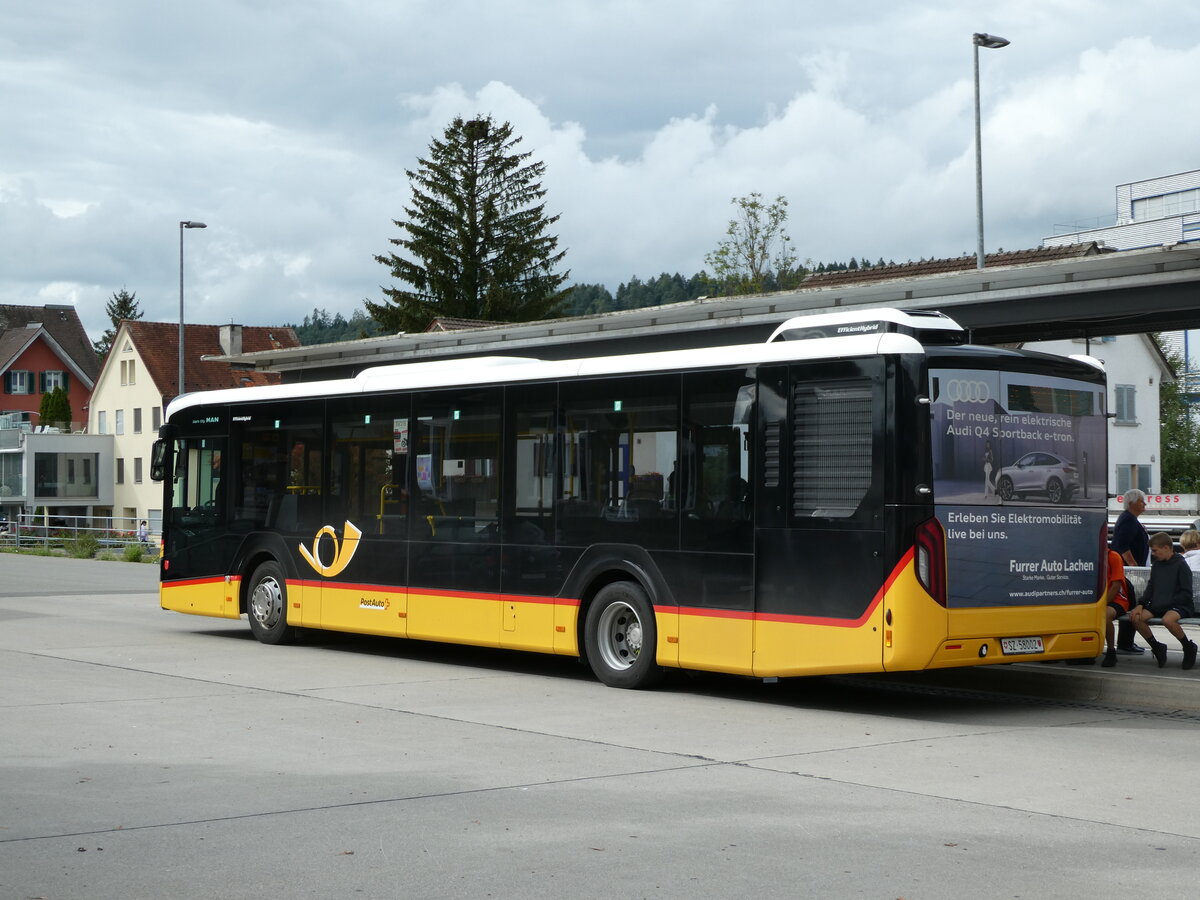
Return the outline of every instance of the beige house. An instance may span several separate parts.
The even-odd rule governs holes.
[[[146,520],[152,535],[161,532],[163,485],[150,479],[151,449],[163,420],[165,406],[178,392],[178,325],[173,323],[126,321],[121,322],[92,394],[88,416],[89,433],[113,435],[114,489],[111,509],[99,510],[97,515],[111,517],[113,529],[135,531],[140,520]],[[276,383],[280,377],[204,357],[298,347],[300,341],[291,327],[224,325],[187,325],[185,332],[185,392]]]

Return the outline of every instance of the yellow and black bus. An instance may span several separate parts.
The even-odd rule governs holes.
[[[649,686],[669,667],[767,677],[876,672],[1094,656],[1102,647],[1106,517],[1105,377],[1097,361],[967,345],[964,330],[942,314],[884,310],[805,316],[785,322],[766,343],[559,361],[496,357],[382,366],[345,379],[187,394],[172,401],[155,450],[154,474],[166,482],[160,605],[176,612],[247,619],[256,638],[268,644],[288,643],[300,629],[323,629],[572,655],[585,660],[603,683],[623,687]]]

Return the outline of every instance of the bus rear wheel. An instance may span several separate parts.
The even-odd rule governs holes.
[[[663,670],[656,664],[657,630],[653,609],[645,592],[639,585],[624,580],[606,586],[599,591],[589,608],[585,623],[585,644],[588,662],[598,679],[608,686],[634,689],[652,686],[662,678]]]
[[[287,590],[283,570],[277,562],[269,561],[257,566],[251,578],[247,598],[247,614],[251,630],[255,638],[263,643],[276,645],[292,643],[296,636],[296,629],[287,624]]]

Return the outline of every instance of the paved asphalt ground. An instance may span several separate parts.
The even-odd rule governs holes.
[[[1117,670],[1031,664],[906,676],[805,679],[770,685],[728,677],[676,675],[660,691],[627,693],[602,687],[570,659],[310,632],[297,647],[265,647],[251,640],[246,623],[185,616],[158,610],[154,566],[0,555],[0,899],[634,897],[1107,898],[1195,896],[1200,878],[1199,672],[1155,668],[1152,661],[1123,658]]]

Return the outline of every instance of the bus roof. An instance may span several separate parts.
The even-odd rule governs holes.
[[[784,341],[550,361],[521,357],[481,357],[379,366],[367,369],[353,378],[217,390],[185,394],[169,402],[167,418],[193,406],[211,404],[236,404],[334,396],[350,396],[367,393],[520,382],[549,381],[600,376],[707,369],[774,362],[924,353],[924,345],[909,335],[886,332],[798,341]]]

